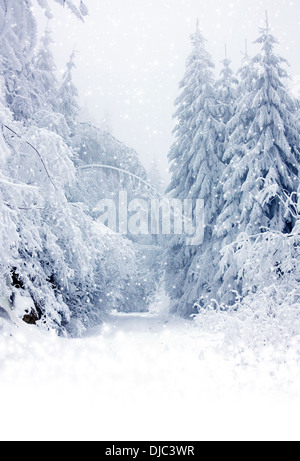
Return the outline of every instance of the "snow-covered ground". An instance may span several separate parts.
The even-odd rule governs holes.
[[[106,324],[91,331],[82,339],[63,339],[51,334],[43,334],[33,326],[5,327],[0,334],[0,439],[7,440],[219,440],[299,440],[300,380],[299,355],[296,349],[288,354],[284,360],[272,354],[257,358],[244,351],[229,351],[224,349],[221,335],[203,333],[191,322],[153,312],[148,314],[128,315],[114,313]]]

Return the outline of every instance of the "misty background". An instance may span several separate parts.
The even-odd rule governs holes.
[[[83,25],[68,11],[61,11],[60,5],[54,6],[55,20],[49,21],[54,40],[53,50],[59,72],[63,74],[67,59],[75,47],[77,54],[74,82],[78,88],[85,118],[99,125],[106,124],[115,136],[137,151],[144,166],[148,169],[155,158],[160,163],[162,175],[168,179],[168,152],[172,141],[174,102],[179,93],[178,85],[184,74],[186,60],[190,52],[190,35],[194,32],[197,18],[207,41],[207,48],[214,58],[217,76],[220,70],[220,63],[225,57],[225,43],[235,71],[240,66],[247,38],[249,55],[255,55],[259,48],[253,43],[258,36],[258,29],[265,20],[265,9],[269,14],[270,25],[275,36],[281,41],[277,51],[290,62],[289,74],[298,82],[300,73],[298,42],[300,19],[300,2],[281,0],[163,0],[85,0],[90,12]],[[38,8],[39,32],[42,33],[47,24],[47,20]]]

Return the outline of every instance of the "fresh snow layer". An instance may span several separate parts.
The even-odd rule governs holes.
[[[1,400],[0,439],[5,440],[173,440],[299,440],[300,381],[298,347],[283,356],[275,351],[266,351],[259,358],[244,350],[229,351],[224,348],[222,335],[202,333],[193,323],[176,318],[168,318],[153,312],[148,314],[113,314],[107,323],[91,331],[82,339],[60,339],[54,334],[44,334],[35,327],[6,324],[4,319],[0,325],[0,384]]]

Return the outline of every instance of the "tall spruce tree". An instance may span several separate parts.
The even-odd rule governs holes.
[[[24,122],[31,123],[34,115],[34,102],[39,100],[36,88],[32,85],[30,85],[31,73],[33,69],[33,60],[37,37],[37,27],[35,18],[32,12],[32,1],[6,0],[0,0],[0,74],[4,76],[5,82],[6,103],[13,114],[15,119]],[[76,16],[82,20],[87,13],[87,9],[82,1],[79,8],[75,6],[73,0],[54,0],[63,6],[67,6]],[[52,16],[50,8],[47,0],[38,0],[39,5],[43,8],[46,14],[49,18]]]
[[[180,85],[182,92],[176,101],[177,109],[175,116],[177,120],[175,131],[176,141],[172,147],[169,155],[172,177],[170,186],[168,190],[173,198],[183,200],[188,199],[193,200],[193,217],[195,217],[195,200],[200,199],[204,200],[205,206],[205,220],[206,224],[204,242],[200,247],[187,245],[187,236],[175,236],[171,239],[168,250],[167,265],[167,288],[172,298],[177,300],[177,309],[183,314],[189,314],[193,312],[194,302],[197,298],[193,290],[195,282],[195,276],[187,276],[194,259],[202,256],[205,261],[211,260],[211,251],[213,251],[211,240],[213,226],[217,215],[219,203],[218,184],[223,168],[222,162],[220,158],[220,145],[222,141],[224,124],[219,120],[213,70],[214,66],[210,55],[205,48],[205,40],[199,29],[199,21],[195,32],[191,37],[193,50],[187,62],[185,75]]]
[[[58,88],[58,82],[55,74],[56,70],[56,65],[50,48],[53,41],[51,31],[48,25],[40,40],[40,45],[36,56],[34,60],[34,72],[33,76],[36,85],[39,89],[41,96],[42,104],[39,106],[45,108],[44,109],[56,111],[57,107],[56,101]]]
[[[222,66],[221,75],[220,79],[216,83],[216,94],[218,105],[218,115],[220,120],[223,124],[223,136],[222,140],[219,144],[220,149],[219,156],[222,160],[228,143],[229,133],[228,127],[228,123],[234,115],[234,106],[237,96],[238,80],[231,68],[231,60],[227,56],[227,46],[225,46],[225,58],[222,62]]]
[[[76,87],[73,82],[73,71],[76,67],[75,62],[75,50],[73,50],[67,63],[67,68],[63,76],[62,82],[58,94],[58,109],[60,113],[64,116],[71,131],[73,131],[77,123],[77,118],[79,110],[78,99],[78,91]]]
[[[151,163],[151,166],[149,170],[148,176],[148,180],[151,185],[160,193],[163,194],[165,190],[165,185],[161,172],[161,166],[157,158],[154,158]]]
[[[216,86],[218,103],[218,112],[221,119],[225,125],[229,122],[232,117],[234,113],[234,105],[236,98],[237,94],[238,80],[231,68],[231,60],[227,56],[227,45],[225,48],[225,58],[222,62],[222,67],[220,79],[216,82]]]
[[[230,133],[229,144],[224,157],[229,163],[223,175],[224,204],[218,220],[215,234],[222,240],[222,247],[235,241],[240,233],[245,232],[250,235],[262,232],[266,229],[289,232],[293,225],[293,219],[284,204],[284,197],[296,191],[299,185],[299,158],[300,134],[295,102],[288,92],[285,82],[288,76],[282,65],[287,61],[274,53],[274,47],[278,43],[272,34],[267,19],[265,27],[260,30],[260,36],[256,42],[262,46],[261,52],[252,60],[251,64],[244,67],[242,75],[243,79],[236,104],[235,115],[229,123]],[[231,289],[239,289],[242,280],[238,280],[237,269],[231,262],[227,252],[222,262],[223,280],[221,294]]]
[[[231,62],[227,55],[227,46],[225,46],[225,58],[222,62],[222,66],[221,75],[215,86],[216,96],[216,115],[220,121],[219,130],[219,137],[216,141],[217,155],[221,162],[219,171],[216,175],[214,189],[218,201],[215,205],[215,210],[213,218],[210,223],[210,231],[206,231],[207,235],[202,246],[198,249],[187,274],[185,286],[185,291],[189,293],[188,301],[189,311],[196,300],[198,306],[206,306],[211,303],[211,300],[217,298],[217,294],[220,283],[220,277],[218,268],[220,259],[221,242],[214,234],[214,230],[218,214],[222,208],[223,199],[221,177],[225,167],[225,161],[224,154],[228,145],[229,139],[229,132],[228,125],[234,114],[235,104],[239,82],[231,68]]]
[[[70,131],[64,116],[59,111],[59,101],[58,97],[59,85],[55,73],[56,67],[51,49],[52,39],[52,35],[48,25],[40,40],[39,48],[33,60],[30,73],[27,79],[31,87],[35,89],[36,98],[32,102],[34,111],[33,116],[33,121],[36,126],[47,129],[54,132],[63,137],[67,144],[70,145],[69,133]]]

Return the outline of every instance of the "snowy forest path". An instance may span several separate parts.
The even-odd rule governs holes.
[[[47,440],[47,435],[58,440],[111,440],[112,436],[117,440],[186,440],[237,439],[247,437],[259,440],[263,437],[273,440],[290,436],[299,427],[295,422],[298,412],[295,395],[299,395],[299,374],[295,370],[293,383],[285,381],[285,368],[275,368],[274,359],[258,361],[244,350],[225,352],[222,334],[201,332],[194,322],[175,317],[150,313],[132,314],[122,314],[114,312],[103,325],[91,330],[81,339],[60,338],[53,334],[42,334],[36,327],[26,326],[17,329],[12,327],[0,336],[0,394],[7,397],[2,400],[0,430],[5,439],[31,437],[33,427],[36,440]]]
[[[170,321],[170,319],[165,316],[154,315],[150,313],[121,313],[113,312],[107,319],[105,323],[88,331],[85,337],[100,335],[106,335],[110,332],[111,336],[114,332],[122,332],[131,335],[139,333],[157,333],[163,331],[167,326]]]

